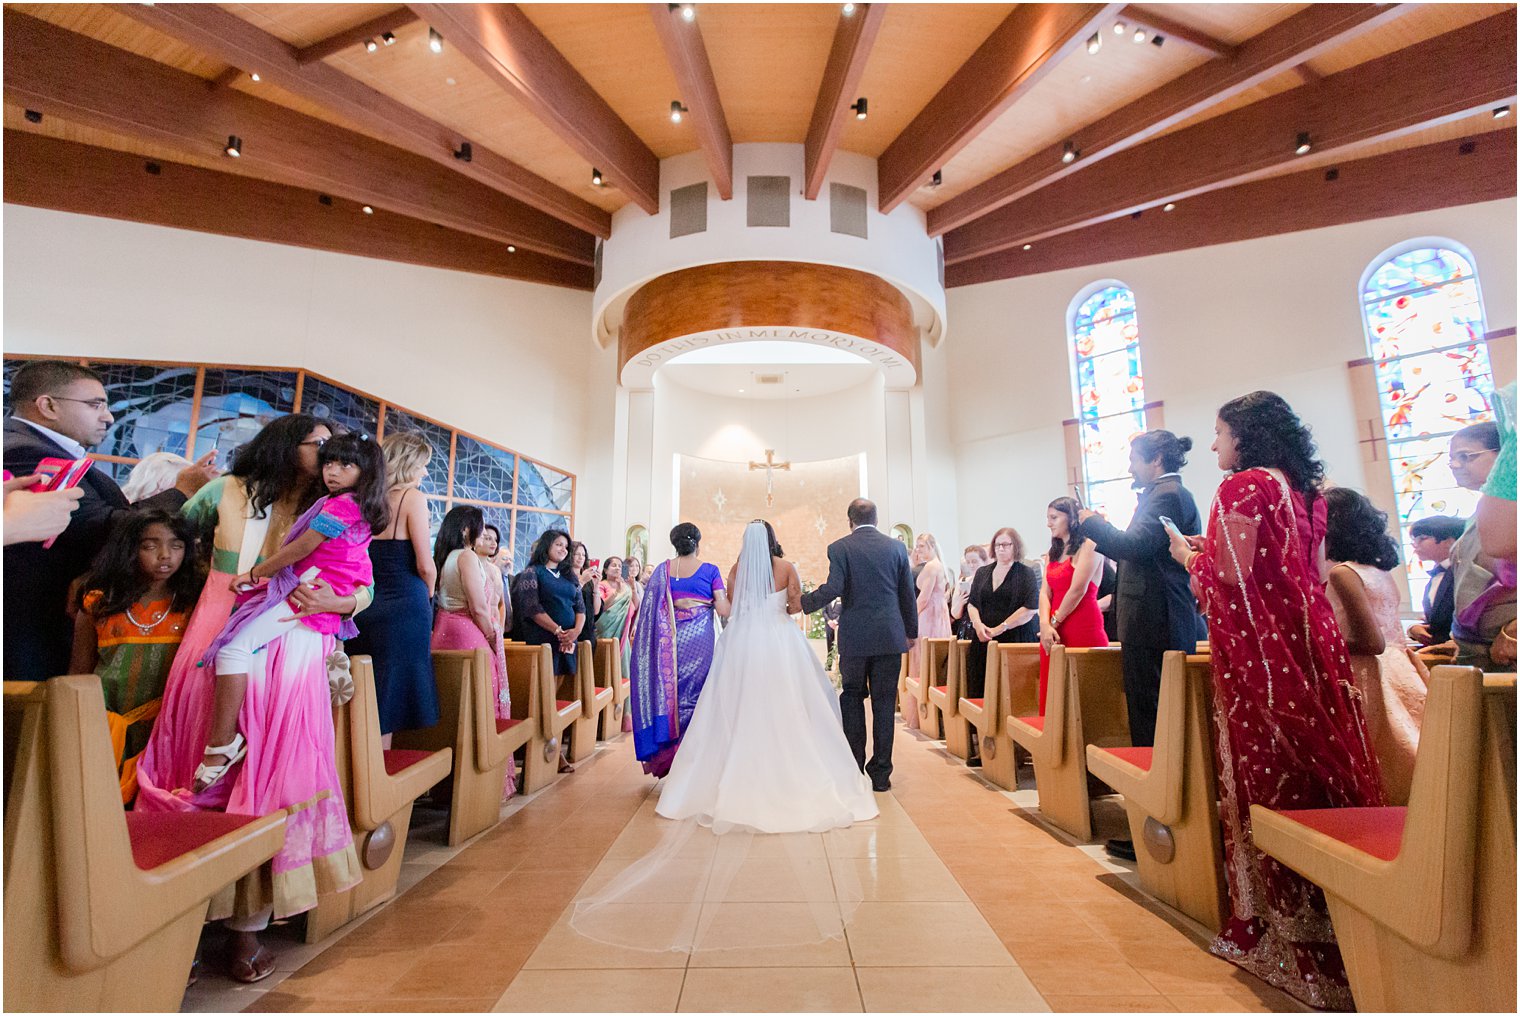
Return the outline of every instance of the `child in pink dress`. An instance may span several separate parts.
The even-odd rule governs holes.
[[[329,440],[319,452],[319,463],[329,495],[320,499],[293,525],[281,550],[231,582],[240,605],[206,653],[202,665],[214,666],[217,678],[209,740],[204,760],[197,769],[192,790],[198,795],[218,782],[248,751],[248,743],[238,728],[254,654],[270,649],[298,625],[323,635],[346,639],[358,634],[352,620],[330,612],[304,616],[286,599],[299,583],[321,580],[343,597],[373,582],[368,543],[387,524],[386,482],[383,459],[376,443],[361,435],[345,435]]]

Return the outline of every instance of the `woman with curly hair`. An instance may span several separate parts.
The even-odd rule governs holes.
[[[1253,845],[1249,806],[1301,809],[1378,806],[1383,803],[1382,785],[1355,688],[1349,655],[1324,588],[1323,559],[1327,504],[1321,489],[1324,471],[1308,429],[1279,395],[1261,390],[1233,400],[1219,409],[1213,448],[1226,474],[1209,512],[1206,536],[1186,537],[1171,527],[1171,555],[1188,570],[1209,622],[1220,804],[1230,913],[1210,949],[1310,1005],[1348,1010],[1354,1005],[1322,892]]]
[[[1377,757],[1389,803],[1403,805],[1407,800],[1425,703],[1428,672],[1409,647],[1399,618],[1400,590],[1393,573],[1400,563],[1397,546],[1388,532],[1388,517],[1360,493],[1346,488],[1332,488],[1324,494],[1328,506],[1326,554],[1332,565],[1329,575],[1329,596],[1340,629],[1351,653],[1376,659],[1353,666],[1369,736]]]

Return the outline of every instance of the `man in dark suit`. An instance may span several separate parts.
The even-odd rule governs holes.
[[[1188,573],[1169,554],[1170,541],[1160,518],[1169,517],[1186,536],[1201,533],[1199,515],[1192,495],[1183,487],[1179,473],[1192,441],[1160,430],[1142,434],[1132,442],[1129,470],[1141,492],[1130,525],[1122,532],[1091,509],[1079,512],[1081,535],[1093,541],[1099,553],[1118,562],[1116,605],[1130,735],[1134,746],[1153,747],[1163,658],[1167,650],[1193,651],[1203,629]],[[1133,860],[1133,846],[1126,841],[1110,841],[1111,853]]]
[[[1425,622],[1411,626],[1408,633],[1412,640],[1426,646],[1437,645],[1449,641],[1454,615],[1454,599],[1455,583],[1451,568],[1452,551],[1467,526],[1461,519],[1448,516],[1433,516],[1418,520],[1410,527],[1411,543],[1418,559],[1434,566],[1430,571],[1423,604]]]
[[[113,526],[130,507],[116,483],[100,468],[91,468],[79,483],[83,493],[76,512],[50,549],[38,543],[21,543],[4,547],[4,640],[5,678],[13,680],[40,680],[67,672],[72,643],[72,626],[66,612],[69,585],[89,568]],[[59,361],[34,361],[17,370],[12,380],[10,396],[13,416],[4,423],[3,467],[18,477],[33,474],[42,458],[78,459],[102,439],[114,421],[100,377],[86,367]],[[209,457],[179,473],[175,488],[139,503],[138,507],[176,510],[215,474]]]
[[[842,685],[840,700],[843,730],[859,765],[871,778],[874,791],[889,791],[897,689],[902,656],[917,639],[917,605],[907,553],[902,544],[877,530],[877,506],[862,497],[850,503],[847,513],[852,533],[830,544],[828,551],[830,567],[827,582],[802,597],[802,610],[807,613],[818,611],[837,597],[841,600],[838,634],[839,662]],[[864,702],[868,696],[872,702],[874,751],[869,762],[865,759],[866,733]]]

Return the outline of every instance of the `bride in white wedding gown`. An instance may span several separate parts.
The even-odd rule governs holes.
[[[766,833],[821,832],[877,817],[879,813],[868,778],[860,772],[842,730],[837,694],[813,651],[789,614],[800,611],[800,585],[795,567],[780,557],[769,525],[758,520],[746,526],[740,558],[730,582],[733,612],[717,643],[713,663],[668,776],[662,785],[656,813],[671,820],[693,818],[716,833],[737,829]]]

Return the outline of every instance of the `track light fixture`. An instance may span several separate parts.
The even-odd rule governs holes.
[[[855,113],[856,120],[866,120],[868,113],[868,101],[866,97],[861,97],[848,108]]]
[[[593,186],[600,187],[604,187],[604,178],[599,168],[593,167],[591,182]]]
[[[391,46],[397,41],[394,33],[388,31],[381,34],[381,42],[386,46]]]
[[[1165,37],[1159,34],[1154,34],[1151,39],[1151,44],[1159,48],[1165,43]]]
[[[453,153],[454,158],[460,161],[467,163],[472,162],[473,158],[473,151],[471,143],[467,141],[463,141]]]
[[[672,122],[678,124],[682,122],[682,116],[690,110],[678,100],[673,100],[670,104],[670,117]]]
[[[1137,44],[1141,44],[1147,41],[1149,37],[1147,31],[1143,28],[1136,28],[1133,35],[1133,41]]]
[[[1061,160],[1063,164],[1070,164],[1076,160],[1079,154],[1072,141],[1069,140],[1064,142]]]
[[[847,17],[853,15],[856,8],[855,3],[846,3],[842,5],[842,14]]]
[[[261,77],[259,73],[253,71],[250,75],[250,80],[256,83],[261,81]]]
[[[1095,32],[1087,39],[1087,51],[1090,55],[1095,54],[1101,49],[1102,41],[1101,33]]]
[[[40,124],[43,119],[43,114],[39,111],[27,108],[24,112],[24,116],[27,122],[34,124]]]
[[[1511,110],[1508,105],[1493,108],[1492,114],[1493,118],[1498,119],[1508,116]]]
[[[934,188],[940,187],[943,183],[942,170],[936,170],[931,177],[930,186]]]
[[[430,26],[428,43],[429,47],[433,53],[438,54],[442,52],[443,48],[443,38],[436,28]]]
[[[146,161],[144,165],[145,170],[148,174],[157,176],[161,174],[161,166],[158,162],[152,161]]]
[[[365,41],[365,47],[368,52],[372,53],[377,51],[379,47],[379,43],[373,38],[370,38]]]
[[[229,135],[224,150],[229,157],[238,158],[241,156],[242,141],[237,135]]]
[[[1114,34],[1121,36],[1125,34],[1128,30],[1126,24],[1122,21],[1114,23],[1113,30]]]
[[[329,207],[332,207],[334,203],[333,199],[330,195],[324,194],[319,194],[318,197],[319,204]]]
[[[1295,144],[1295,154],[1301,156],[1309,153],[1313,149],[1309,132],[1303,130],[1297,134]]]
[[[670,3],[666,6],[672,12],[679,10],[681,16],[685,21],[690,22],[694,20],[696,16],[696,12],[695,5],[688,3],[684,4]]]

